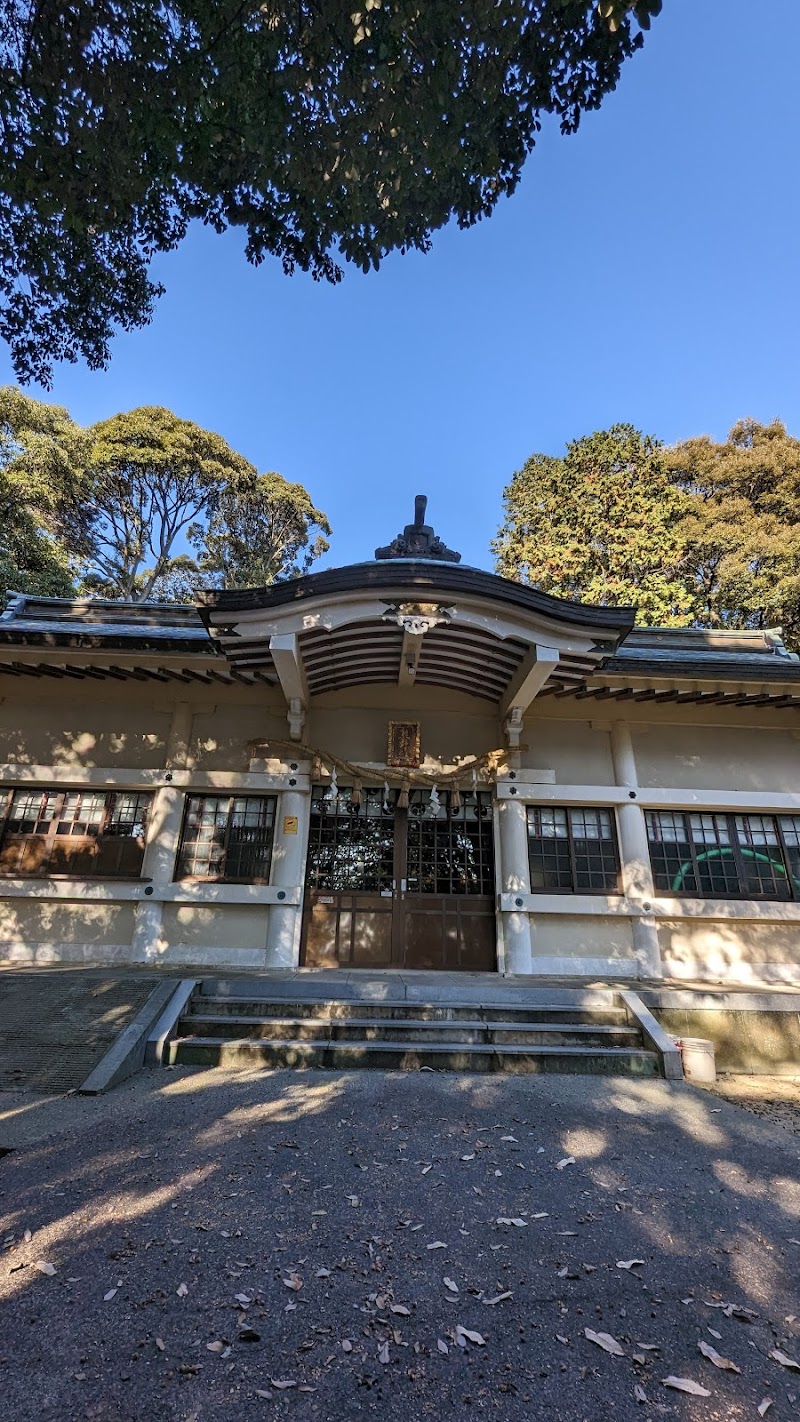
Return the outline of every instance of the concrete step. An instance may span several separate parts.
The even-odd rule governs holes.
[[[466,1045],[412,1041],[384,1042],[341,1040],[329,1042],[212,1037],[179,1037],[167,1044],[166,1060],[169,1064],[202,1065],[230,1067],[320,1067],[343,1070],[367,1068],[413,1070],[429,1067],[435,1070],[463,1072],[535,1073],[550,1072],[556,1073],[646,1076],[660,1076],[660,1063],[657,1053],[633,1048],[612,1047],[511,1045],[500,1052],[495,1045]]]
[[[329,1040],[456,1043],[461,1045],[486,1044],[505,1045],[636,1046],[641,1045],[639,1029],[630,1026],[539,1022],[483,1022],[479,1020],[448,1022],[407,1017],[402,1020],[387,1018],[362,1018],[347,1020],[324,1018],[276,1018],[193,1013],[181,1018],[178,1035],[235,1039],[324,1041]]]
[[[533,1018],[538,1022],[556,1022],[596,1025],[627,1025],[625,1008],[613,1005],[568,1007],[560,1004],[536,1003],[529,1005],[485,1005],[472,1002],[424,1003],[402,1000],[354,1000],[330,998],[300,999],[275,999],[198,993],[193,997],[190,1008],[193,1015],[287,1019],[303,1018],[340,1020],[379,1019],[404,1020],[408,1018],[436,1022],[474,1022],[526,1023]]]

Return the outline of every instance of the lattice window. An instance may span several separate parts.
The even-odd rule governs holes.
[[[366,787],[361,791],[360,804],[354,803],[352,787],[340,787],[337,796],[330,798],[330,790],[323,786],[315,786],[312,793],[306,882],[309,888],[334,892],[391,892],[394,878],[395,808],[397,792],[390,790],[387,795],[381,787]]]
[[[7,798],[0,845],[0,874],[8,876],[35,876],[56,875],[99,877],[135,877],[141,874],[147,821],[152,799],[150,793],[63,790],[26,788],[11,791]]]
[[[800,817],[784,817],[647,810],[646,821],[655,886],[661,892],[703,897],[786,900],[792,897],[792,885],[797,890],[800,867]]]
[[[187,801],[176,870],[176,879],[193,878],[225,882],[265,883],[269,881],[277,799],[272,796],[211,796],[189,795]]]
[[[485,791],[462,791],[460,807],[454,808],[451,793],[441,792],[438,812],[432,814],[429,792],[422,790],[411,790],[409,797],[407,864],[407,891],[411,894],[461,895],[492,895],[495,889],[491,793]]]
[[[532,890],[536,892],[575,892],[620,893],[618,852],[613,815],[609,809],[586,807],[542,807],[530,806],[527,811],[529,855]]]

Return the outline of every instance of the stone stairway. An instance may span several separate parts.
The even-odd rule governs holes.
[[[678,1075],[659,1048],[657,1026],[634,994],[610,989],[523,989],[504,993],[504,1000],[480,1003],[458,995],[458,983],[444,999],[410,1001],[386,983],[386,996],[368,990],[340,995],[334,987],[309,994],[308,979],[295,994],[283,983],[279,992],[267,981],[256,979],[205,980],[195,987],[156,1058],[164,1063],[236,1067],[312,1067],[344,1070],[366,1067],[389,1069],[532,1073],[547,1072],[649,1076]]]

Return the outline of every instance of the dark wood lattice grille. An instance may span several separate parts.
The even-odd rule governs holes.
[[[330,792],[324,786],[315,786],[312,795],[307,872],[307,884],[310,888],[335,892],[391,892],[394,878],[395,809],[396,791],[385,792],[381,787],[368,787],[362,790],[360,807],[353,804],[352,788],[342,787],[334,798],[327,798]]]
[[[269,882],[276,804],[274,796],[188,796],[175,878],[193,878],[240,882]]]
[[[89,877],[130,877],[140,874],[143,859],[147,818],[152,799],[150,793],[125,791],[111,792],[24,788],[11,791],[7,800],[0,849],[0,873],[11,876],[42,876],[59,875]]]
[[[411,790],[409,798],[407,865],[407,890],[410,894],[467,895],[490,895],[495,892],[491,795],[486,790],[462,793],[460,808],[454,809],[450,792],[441,793],[438,814],[432,816],[429,793],[423,790]]]

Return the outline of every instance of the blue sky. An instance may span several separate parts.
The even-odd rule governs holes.
[[[366,558],[412,517],[414,493],[429,494],[429,517],[439,533],[473,565],[491,567],[489,544],[500,520],[502,488],[531,452],[561,453],[566,440],[625,419],[668,441],[705,432],[722,439],[736,418],[782,419],[800,436],[800,193],[797,176],[800,143],[799,0],[666,0],[642,52],[627,64],[618,91],[568,139],[548,124],[517,192],[490,220],[465,233],[452,228],[437,234],[432,254],[391,258],[376,275],[350,271],[336,289],[284,276],[276,263],[248,267],[237,236],[198,231],[155,269],[168,288],[149,329],[117,338],[107,373],[62,366],[50,395],[84,424],[141,404],[160,404],[218,431],[257,465],[304,483],[334,525],[334,540],[325,563],[338,565]],[[0,382],[14,379],[3,352]]]

